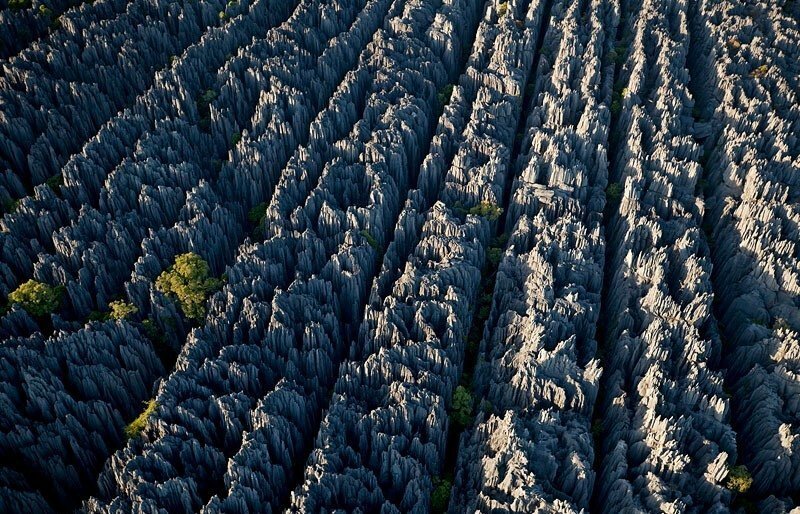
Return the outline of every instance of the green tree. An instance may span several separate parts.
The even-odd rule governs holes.
[[[52,189],[56,193],[60,193],[60,188],[64,185],[63,176],[64,175],[58,174],[48,178],[45,182],[45,184]]]
[[[360,233],[371,247],[377,251],[379,251],[380,245],[376,239],[369,231],[365,229],[360,231]]]
[[[437,98],[440,108],[444,108],[444,107],[450,100],[454,88],[453,84],[447,84],[440,89],[437,95]]]
[[[12,213],[16,211],[21,203],[21,199],[10,199],[3,204],[3,213]]]
[[[110,318],[119,320],[124,319],[138,312],[138,308],[132,304],[122,301],[113,301],[108,304],[111,310],[109,314]]]
[[[447,511],[451,490],[452,484],[449,480],[437,477],[434,477],[434,489],[431,496],[431,512],[435,514],[443,513]]]
[[[473,406],[473,398],[468,389],[463,386],[458,386],[454,392],[451,410],[451,417],[460,426],[465,427],[470,424]]]
[[[208,263],[198,255],[194,253],[186,253],[176,257],[175,264],[161,274],[156,281],[156,286],[159,291],[177,298],[183,312],[187,318],[200,322],[205,316],[205,303],[209,294],[219,288],[221,284],[220,280],[210,276],[210,269]]]
[[[491,266],[496,268],[499,264],[502,259],[503,254],[503,250],[498,247],[489,247],[487,251],[487,258]]]
[[[144,411],[135,419],[131,423],[125,427],[124,432],[127,438],[131,439],[139,436],[145,427],[149,418],[155,411],[158,405],[154,399],[152,399],[147,402]]]
[[[10,303],[15,303],[20,305],[31,314],[35,316],[44,316],[53,312],[59,306],[61,298],[61,289],[33,280],[29,280],[19,286],[16,290],[10,293],[8,298]]]
[[[748,491],[753,482],[752,477],[748,469],[743,465],[740,465],[731,467],[725,484],[728,489],[738,494],[743,494]]]
[[[468,214],[484,217],[490,221],[494,221],[498,219],[504,210],[498,206],[487,201],[481,201],[479,204],[469,209]]]
[[[607,200],[610,202],[618,202],[621,198],[623,191],[621,184],[617,182],[612,182],[607,185],[606,194]]]

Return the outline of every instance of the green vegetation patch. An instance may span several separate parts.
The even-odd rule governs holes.
[[[434,477],[433,483],[434,487],[431,497],[431,512],[435,514],[439,514],[447,512],[452,486],[452,482],[446,478]]]
[[[113,301],[109,303],[110,312],[109,315],[112,319],[120,320],[125,319],[137,313],[138,312],[138,308],[132,304],[122,301]]]
[[[481,201],[480,203],[467,211],[467,214],[477,215],[485,218],[491,221],[497,221],[504,210],[500,207],[487,201]]]
[[[457,424],[462,427],[466,427],[470,424],[472,419],[473,401],[472,395],[466,387],[462,386],[458,386],[453,395],[453,400],[451,410],[451,419]]]
[[[30,8],[32,4],[31,0],[9,0],[8,5],[10,9],[20,10]]]
[[[497,9],[498,19],[502,18],[507,14],[508,10],[508,2],[506,1],[507,2],[502,2],[498,5]]]
[[[606,191],[606,197],[609,202],[613,202],[615,203],[620,201],[623,193],[623,188],[621,184],[617,182],[612,182],[607,185]]]
[[[441,109],[443,109],[445,105],[447,105],[450,100],[454,88],[453,84],[447,84],[438,91],[437,98],[438,102]]]
[[[146,426],[149,418],[155,411],[158,405],[154,399],[150,399],[146,404],[144,411],[124,429],[125,436],[129,439],[135,438],[139,436]]]
[[[747,492],[753,483],[753,479],[748,469],[743,465],[738,465],[730,468],[728,476],[725,485],[728,489],[738,494],[743,494]]]
[[[55,311],[60,304],[63,288],[50,286],[46,284],[33,280],[29,280],[22,284],[15,290],[8,295],[9,302],[18,304],[28,312],[35,316],[45,316]]]
[[[360,235],[362,235],[370,246],[377,251],[380,251],[380,246],[377,240],[369,231],[365,229],[360,231]]]
[[[177,299],[185,316],[193,321],[202,321],[206,313],[205,303],[209,294],[221,286],[221,280],[210,276],[210,268],[207,262],[195,253],[186,253],[176,257],[175,264],[161,274],[156,281],[156,289]]]

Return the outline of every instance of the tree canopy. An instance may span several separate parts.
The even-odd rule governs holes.
[[[195,253],[186,253],[176,257],[174,265],[160,275],[156,281],[157,289],[177,299],[185,316],[190,319],[200,322],[205,316],[206,312],[205,303],[209,294],[219,288],[222,282],[218,279],[210,276],[210,268],[207,262]]]
[[[44,316],[53,312],[59,305],[61,298],[61,293],[60,289],[34,280],[29,280],[22,284],[14,291],[10,293],[8,298],[10,303],[17,303],[34,316]]]

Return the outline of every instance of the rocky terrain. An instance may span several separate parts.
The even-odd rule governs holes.
[[[785,0],[0,0],[0,513],[467,513],[788,513],[800,510],[800,4]]]

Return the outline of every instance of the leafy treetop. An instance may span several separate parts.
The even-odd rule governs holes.
[[[465,428],[470,423],[471,419],[473,404],[473,398],[469,391],[463,386],[458,386],[454,392],[451,413],[451,417],[455,422]]]
[[[726,483],[726,487],[733,492],[742,494],[748,491],[753,482],[753,479],[746,466],[742,465],[730,467]]]
[[[156,281],[157,289],[176,298],[187,318],[200,322],[205,316],[205,302],[209,294],[219,288],[222,282],[218,279],[210,276],[210,268],[207,262],[195,253],[186,253],[176,257],[175,264],[161,274]]]
[[[109,303],[110,311],[110,318],[119,320],[124,319],[138,312],[138,308],[132,304],[121,301],[113,301]]]
[[[33,280],[29,280],[22,284],[14,291],[10,293],[8,298],[10,303],[16,303],[20,305],[31,314],[35,316],[44,316],[53,312],[59,305],[61,298],[61,292],[60,288],[52,287],[46,284]]]
[[[498,219],[504,210],[498,206],[487,201],[481,201],[479,204],[469,209],[468,214],[484,217],[490,221],[494,221]]]
[[[146,407],[140,415],[128,425],[125,427],[124,431],[127,438],[131,439],[139,436],[146,426],[148,419],[155,411],[158,405],[153,398],[146,403]]]

